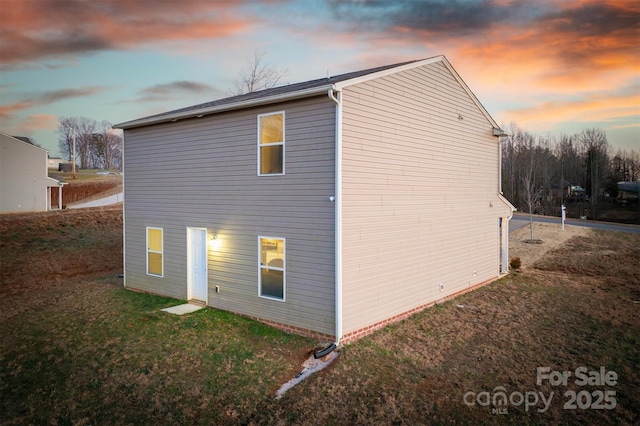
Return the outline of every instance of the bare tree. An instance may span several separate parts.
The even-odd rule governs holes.
[[[113,131],[112,124],[107,121],[102,121],[98,126],[98,131],[93,136],[93,152],[94,156],[93,161],[95,167],[109,170],[119,168],[122,149],[122,138]]]
[[[70,161],[72,160],[73,146],[73,135],[75,127],[75,123],[73,118],[61,117],[59,120],[58,132],[59,136],[58,146],[61,154]]]
[[[539,185],[539,180],[536,175],[534,139],[529,139],[525,154],[528,158],[523,162],[521,172],[521,190],[520,194],[522,202],[529,213],[530,219],[530,238],[529,242],[534,243],[533,224],[533,214],[540,205],[543,193],[543,188]]]
[[[65,153],[70,160],[79,160],[81,168],[89,168],[95,166],[94,145],[94,133],[96,132],[97,124],[96,120],[84,117],[63,117],[59,119],[58,133],[61,137],[59,140],[59,148],[64,155]],[[75,136],[75,145],[76,159],[73,159],[73,152],[74,134]]]
[[[586,191],[590,198],[591,210],[591,214],[595,220],[598,216],[598,197],[602,195],[605,177],[609,175],[609,146],[605,132],[601,129],[586,129],[577,136],[580,141],[583,145],[586,153]]]
[[[233,83],[234,87],[232,91],[234,95],[238,95],[257,91],[271,88],[276,86],[288,71],[276,68],[266,63],[265,59],[266,53],[255,51],[252,60],[247,61],[247,68],[241,72],[238,79]]]

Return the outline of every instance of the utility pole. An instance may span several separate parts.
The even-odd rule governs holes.
[[[76,130],[74,127],[73,132],[73,158],[72,169],[73,179],[76,179]]]

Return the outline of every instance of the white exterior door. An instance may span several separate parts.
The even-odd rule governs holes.
[[[188,283],[188,299],[193,299],[207,303],[207,289],[208,285],[207,281],[207,233],[206,229],[200,228],[187,228],[187,241]]]

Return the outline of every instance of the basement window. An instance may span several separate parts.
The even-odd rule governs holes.
[[[258,115],[258,175],[284,175],[284,146],[285,140],[284,129],[285,113],[281,112]]]
[[[161,277],[163,276],[163,229],[161,228],[147,227],[147,274],[149,275]]]

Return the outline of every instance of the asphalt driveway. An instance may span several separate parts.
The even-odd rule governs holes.
[[[565,225],[580,226],[598,229],[635,233],[640,233],[640,225],[631,225],[587,220],[571,219],[565,219]],[[509,224],[509,231],[511,232],[529,224],[529,215],[522,213],[515,213]],[[533,221],[537,223],[547,223],[558,224],[559,228],[561,225],[561,219],[557,217],[533,215]]]

